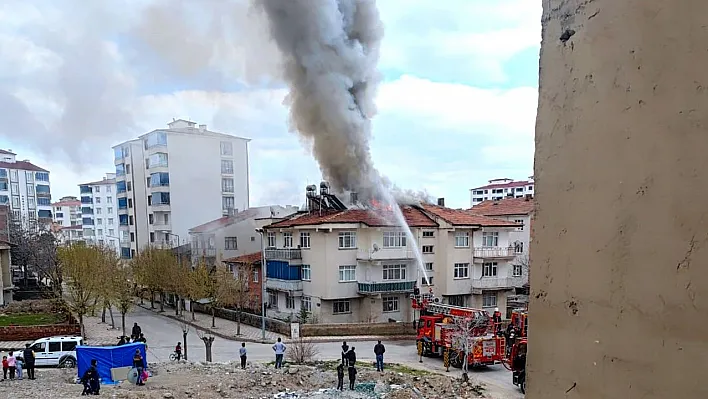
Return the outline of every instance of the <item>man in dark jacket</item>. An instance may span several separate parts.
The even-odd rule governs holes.
[[[131,332],[131,338],[132,338],[134,342],[139,338],[142,332],[141,329],[141,327],[135,322]]]
[[[376,356],[376,363],[377,371],[383,372],[383,356],[385,352],[385,348],[381,341],[379,340],[377,344],[374,347],[374,352]]]
[[[346,367],[346,357],[349,350],[349,346],[347,345],[346,341],[343,341],[343,343],[341,347],[342,351],[341,355],[342,357],[342,365],[343,363]]]
[[[356,358],[355,347],[352,346],[346,354],[346,362],[348,367],[352,368],[354,367],[356,362]]]
[[[97,362],[96,358],[91,360],[91,365],[86,371],[82,377],[81,381],[84,387],[83,391],[81,395],[99,395],[100,387],[99,374],[97,368]]]
[[[28,379],[33,380],[35,379],[35,358],[34,353],[30,347],[30,344],[26,344],[26,348],[23,351],[24,365],[25,369]]]

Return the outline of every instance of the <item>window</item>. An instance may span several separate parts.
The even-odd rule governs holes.
[[[428,237],[434,237],[434,231],[423,231],[422,236],[427,238]]]
[[[8,188],[9,186],[7,182],[0,182],[0,191],[8,191]],[[2,170],[1,168],[0,170]]]
[[[153,214],[149,214],[148,217],[150,226],[151,225],[154,223],[154,216]]]
[[[338,243],[339,249],[356,248],[356,232],[340,232],[338,236]]]
[[[333,314],[343,314],[350,313],[350,301],[348,300],[339,300],[337,301],[333,301]]]
[[[521,225],[521,227],[519,227],[518,226],[517,231],[523,231],[524,229],[524,221],[520,219],[515,219],[514,222]]]
[[[101,202],[101,198],[100,197],[96,197],[95,199],[95,203],[98,204],[102,203]]]
[[[427,271],[433,271],[433,262],[428,262],[424,264],[426,272]]]
[[[94,188],[94,192],[99,193],[100,191],[100,186],[95,186]]]
[[[310,248],[310,233],[308,232],[300,232],[300,247],[303,248]]]
[[[426,277],[424,276],[422,277],[421,278],[421,284],[422,286],[429,285],[433,285],[433,278],[432,276],[428,276],[426,282]]]
[[[46,342],[42,342],[34,344],[31,348],[34,353],[41,353],[45,352],[46,346]]]
[[[237,242],[237,237],[225,237],[225,250],[236,250],[238,249]]]
[[[406,237],[404,232],[383,232],[383,248],[398,248],[406,246]]]
[[[259,272],[256,268],[256,270],[253,270],[253,281],[254,283],[258,283],[259,281]]]
[[[132,198],[128,198],[127,204],[128,202],[128,208],[133,208],[133,202]]]
[[[117,193],[125,193],[126,191],[126,182],[124,181],[120,181],[116,183],[117,191]]]
[[[465,306],[465,296],[463,295],[454,295],[448,297],[448,304],[455,306]]]
[[[168,165],[168,154],[164,153],[153,153],[147,160],[147,164],[149,168],[158,167],[167,167]]]
[[[406,265],[402,264],[398,264],[396,265],[383,265],[382,269],[383,271],[383,280],[406,280]]]
[[[154,232],[150,232],[149,234],[150,242],[154,242],[155,240],[155,234]]]
[[[233,161],[231,160],[222,160],[221,163],[221,173],[224,174],[233,174]]]
[[[223,196],[222,199],[222,209],[234,209],[235,207],[235,200],[233,196]]]
[[[268,294],[268,304],[273,308],[277,308],[278,306],[278,296],[276,292],[269,291]]]
[[[74,351],[77,345],[77,342],[75,341],[63,341],[62,343],[61,341],[62,351]]]
[[[152,203],[154,205],[169,205],[170,203],[170,193],[168,192],[159,192],[161,193],[156,193],[151,197],[153,198]]]
[[[496,277],[497,275],[497,269],[498,263],[496,262],[485,262],[484,264],[483,262],[482,276],[485,277]]]
[[[34,184],[27,184],[27,195],[30,196],[34,196],[35,194],[35,188]]]
[[[112,198],[113,197],[110,196],[106,197],[106,201],[108,204],[112,204],[113,203]]]
[[[267,235],[267,247],[271,248],[275,248],[276,246],[276,237],[275,232],[268,232]]]
[[[29,171],[27,171],[25,172],[26,176],[26,181],[27,183],[34,182],[34,176],[33,172]]]
[[[108,218],[107,220],[107,224],[109,225],[113,225],[114,219],[112,218]]]
[[[498,306],[497,305],[497,294],[493,292],[489,293],[484,293],[483,296],[483,301],[482,306],[485,308],[489,308]]]
[[[132,215],[130,215],[129,218],[129,225],[132,225],[130,226],[134,225],[134,219]]]
[[[516,277],[521,277],[523,274],[523,269],[522,265],[513,264],[513,276]]]
[[[302,265],[302,280],[307,281],[311,281],[311,266],[309,265]]]
[[[112,190],[111,186],[106,186],[106,193],[111,193],[112,191]],[[108,201],[109,203],[111,202],[109,201]],[[106,197],[109,198],[111,197]]]
[[[12,207],[16,209],[19,208],[20,208],[20,197],[16,196],[13,196],[12,199]]]
[[[10,181],[13,182],[18,182],[19,180],[19,175],[17,170],[10,170]]]
[[[150,175],[150,187],[167,186],[169,186],[170,182],[169,177],[169,173],[163,172],[159,172],[161,173],[154,173]]]
[[[352,282],[356,281],[356,265],[346,265],[344,266],[339,266],[339,282]]]
[[[225,192],[230,193],[234,192],[234,179],[232,178],[222,178],[222,192]]]
[[[464,279],[469,278],[469,263],[455,263],[454,266],[454,279]]]
[[[498,232],[483,232],[482,235],[482,246],[487,247],[494,247],[498,246],[498,242],[499,234]]]
[[[284,244],[284,248],[292,248],[293,246],[293,239],[292,232],[284,232],[283,234]]]
[[[96,208],[96,214],[100,214],[102,213],[102,209],[100,208]]]
[[[149,195],[147,197],[147,203],[148,205],[152,205],[152,197],[153,196]],[[120,202],[120,199],[119,200]]]
[[[97,231],[97,235],[101,236],[103,235],[103,231],[102,229],[98,229]]]
[[[312,304],[311,297],[307,296],[303,296],[301,299],[301,308],[309,312],[313,311],[312,310]]]
[[[116,176],[124,176],[125,174],[125,165],[123,164],[119,164],[115,166],[115,170]]]
[[[161,145],[167,145],[167,136],[165,132],[160,131],[151,133],[145,140],[144,145],[145,149]]]
[[[123,209],[127,209],[127,198],[119,198],[118,201],[118,208],[119,210]]]
[[[286,308],[289,309],[294,309],[295,307],[295,300],[294,296],[290,295],[291,294],[286,294],[285,299],[286,297]]]
[[[97,218],[97,223],[98,225],[102,225],[103,219],[101,218]]]
[[[460,248],[468,248],[469,246],[469,232],[456,232],[455,235],[455,247]]]
[[[9,198],[6,196],[1,196],[0,197],[0,204],[5,203],[6,203]],[[55,212],[55,217],[59,219],[64,217],[63,213],[57,212],[56,214]],[[5,201],[3,203],[3,197],[4,197]]]
[[[28,208],[33,209],[36,207],[35,198],[33,197],[28,197],[27,200],[27,204]]]
[[[229,142],[222,141],[220,144],[221,150],[221,155],[224,156],[232,156],[233,154],[233,143]]]
[[[48,344],[48,352],[60,352],[61,350],[61,341],[50,341]]]
[[[434,246],[430,245],[426,245],[422,246],[422,253],[425,254],[430,254],[434,253]]]
[[[19,184],[17,183],[11,183],[11,192],[16,195],[19,195]]]
[[[109,229],[108,231],[108,235],[111,236],[115,236],[115,233],[113,229]]]
[[[524,247],[523,242],[517,241],[514,244],[514,250],[515,254],[523,254],[524,250]]]
[[[108,207],[107,209],[107,213],[111,214],[113,213],[113,209],[112,207]]]
[[[383,312],[395,312],[399,311],[399,298],[395,296],[391,296],[389,297],[383,297],[382,300],[383,308]]]
[[[49,180],[49,174],[46,172],[39,172],[35,173],[35,180],[38,181],[48,182]]]

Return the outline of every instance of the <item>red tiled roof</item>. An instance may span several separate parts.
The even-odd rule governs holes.
[[[468,211],[481,215],[493,217],[494,216],[517,215],[527,215],[533,212],[535,203],[533,199],[519,198],[507,198],[500,200],[492,200],[484,201],[476,205]]]
[[[261,260],[262,260],[262,256],[261,252],[254,252],[256,253],[247,254],[234,257],[224,260],[224,262],[229,263],[255,264],[260,264]]]
[[[0,150],[0,154],[9,155],[16,155],[16,154],[10,151],[5,150],[1,149]]]
[[[495,219],[481,215],[472,213],[466,210],[448,208],[430,204],[425,204],[420,206],[426,211],[444,220],[453,225],[475,226],[494,227],[513,227],[520,226],[522,225],[512,222]]]
[[[76,201],[61,201],[54,203],[53,203],[50,205],[54,207],[65,206],[81,206],[81,202],[78,200]]]
[[[235,215],[231,216],[224,216],[220,218],[216,219],[189,229],[189,233],[203,233],[210,232],[237,222],[245,220],[251,217],[254,217],[258,215],[257,210],[247,209],[241,212],[240,212]]]
[[[15,169],[30,171],[45,172],[50,172],[46,170],[29,162],[25,161],[17,161],[14,163],[4,162],[0,162],[0,168]]]
[[[349,209],[342,211],[332,211],[320,213],[316,212],[308,213],[299,213],[288,219],[266,226],[273,228],[282,228],[298,226],[311,225],[351,223],[361,223],[373,227],[394,226],[398,226],[392,211],[380,210],[354,209]],[[403,216],[409,226],[414,227],[436,227],[439,225],[420,210],[409,206],[402,206],[401,209]]]
[[[530,181],[512,181],[514,182],[503,183],[499,183],[489,184],[484,186],[473,188],[470,190],[491,189],[504,188],[508,188],[519,187],[529,185],[534,183]]]

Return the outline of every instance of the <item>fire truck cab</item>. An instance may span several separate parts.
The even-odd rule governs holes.
[[[512,311],[511,317],[510,324],[513,325],[517,332],[519,337],[527,337],[528,327],[528,311],[524,309],[516,309]]]

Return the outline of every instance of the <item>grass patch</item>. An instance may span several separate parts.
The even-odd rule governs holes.
[[[40,314],[22,314],[4,315],[0,315],[0,325],[1,327],[13,325],[20,326],[47,325],[56,324],[62,322],[64,318],[62,315],[56,314],[38,313]]]

